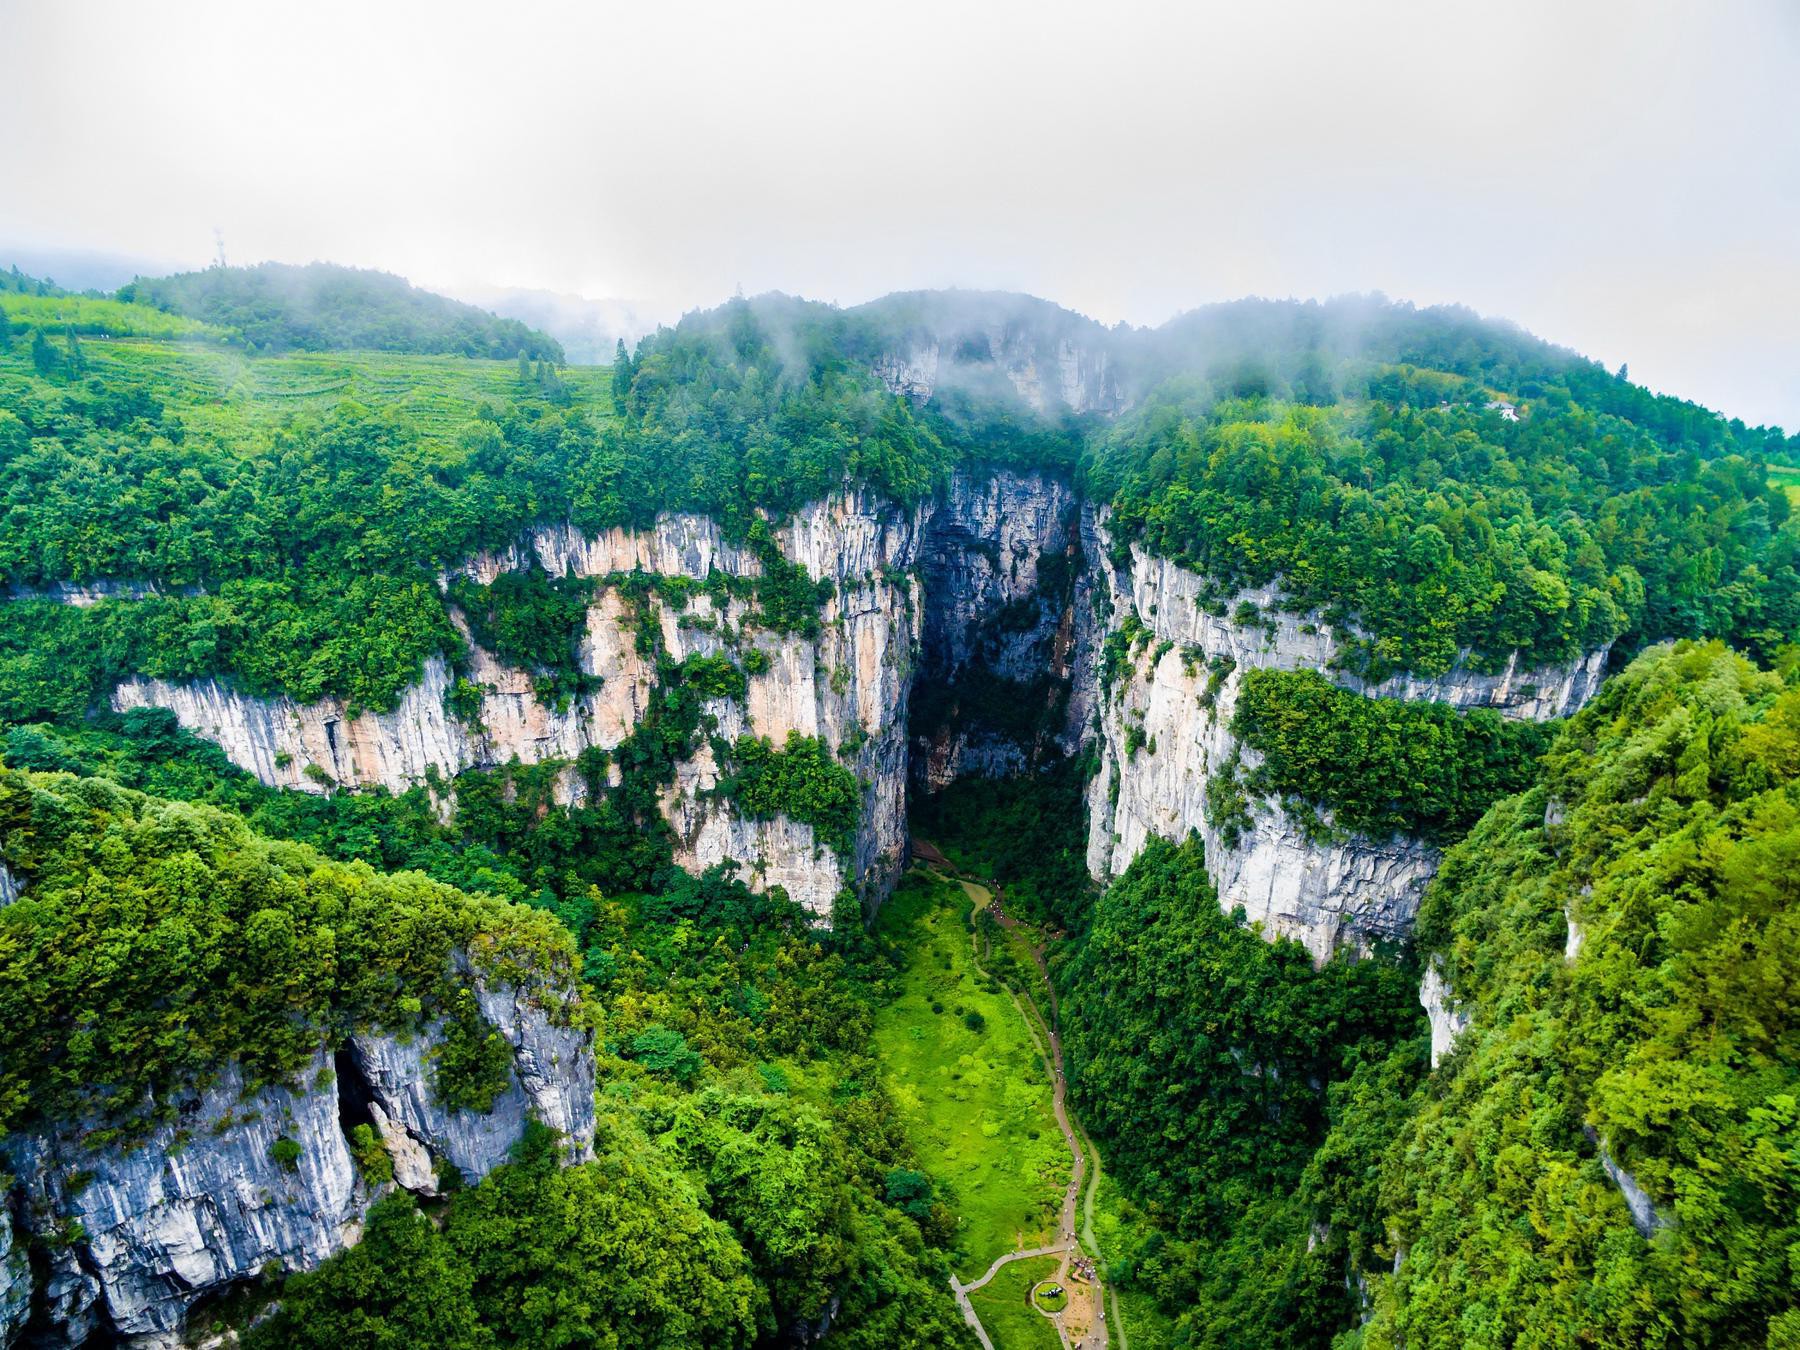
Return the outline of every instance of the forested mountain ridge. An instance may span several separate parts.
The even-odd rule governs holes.
[[[598,388],[526,370],[508,409],[474,399],[442,433],[347,400],[283,427],[196,426],[187,389],[158,370],[109,362],[84,376],[59,354],[40,372],[19,343],[0,362],[7,586],[118,579],[210,593],[157,606],[167,639],[131,662],[171,675],[229,675],[251,689],[333,694],[384,707],[427,654],[456,648],[427,578],[539,520],[566,520],[588,532],[681,508],[715,516],[738,536],[761,511],[783,515],[851,480],[907,505],[935,489],[956,464],[1006,464],[1078,475],[1093,499],[1111,502],[1117,534],[1204,571],[1220,593],[1278,578],[1292,601],[1362,630],[1354,659],[1367,671],[1443,671],[1468,647],[1479,661],[1559,659],[1612,641],[1720,633],[1765,656],[1800,624],[1800,593],[1787,494],[1768,487],[1761,457],[1783,440],[1637,389],[1552,347],[1457,311],[1413,311],[1355,301],[1313,307],[1258,302],[1198,313],[1151,333],[1115,333],[1036,301],[899,296],[852,312],[782,299],[734,302],[654,335],[611,371],[617,411]],[[993,331],[1018,335],[1039,365],[1069,344],[1097,345],[1120,386],[1157,380],[1118,420],[1026,406]],[[354,671],[332,642],[297,669],[297,645],[257,656],[278,600],[298,624],[352,633],[380,613],[363,646],[384,655],[374,670]],[[892,397],[873,373],[879,354],[936,334],[949,354],[932,400]],[[352,561],[332,535],[346,518],[368,518]],[[64,646],[94,653],[95,640],[68,633]],[[121,653],[141,639],[124,631],[107,646]],[[337,603],[348,577],[359,603]]]
[[[458,647],[429,579],[481,547],[503,546],[534,521],[567,521],[587,533],[681,509],[714,516],[739,537],[760,511],[783,515],[852,481],[906,505],[933,491],[955,465],[1024,467],[1078,475],[1095,501],[1112,503],[1116,534],[1204,571],[1219,594],[1279,578],[1287,596],[1360,633],[1351,657],[1368,673],[1445,670],[1465,647],[1481,662],[1558,660],[1605,643],[1720,633],[1767,657],[1800,623],[1790,502],[1767,483],[1763,458],[1781,438],[1642,391],[1532,339],[1465,314],[1352,304],[1250,304],[1192,316],[1155,333],[1112,333],[1034,301],[1026,316],[942,297],[896,299],[849,312],[782,299],[734,302],[649,338],[604,380],[527,369],[500,401],[471,396],[438,427],[347,399],[309,398],[299,419],[262,423],[202,413],[183,369],[96,351],[35,366],[24,341],[0,357],[0,497],[9,539],[0,574],[12,589],[117,578],[179,593],[135,613],[40,614],[9,605],[5,628],[52,626],[88,673],[51,697],[0,678],[0,705],[31,716],[94,698],[122,667],[165,676],[226,675],[248,688],[388,706],[428,654]],[[991,327],[1016,334],[1039,366],[1065,342],[1098,343],[1116,377],[1142,381],[1179,357],[1186,367],[1115,420],[1025,403]],[[955,372],[928,400],[892,396],[873,372],[880,353],[937,333]],[[277,628],[360,636],[355,644],[309,638],[257,650]],[[1242,326],[1240,337],[1195,346],[1190,330]],[[381,654],[361,670],[345,646]],[[1044,334],[1017,327],[1050,316]]]
[[[1381,1201],[1400,1264],[1377,1282],[1366,1346],[1501,1345],[1527,1340],[1604,1345],[1791,1344],[1800,1331],[1800,1270],[1794,1262],[1800,1180],[1800,1035],[1792,995],[1800,965],[1800,693],[1791,652],[1782,673],[1763,671],[1717,644],[1682,644],[1642,655],[1569,724],[1545,759],[1541,786],[1501,803],[1448,855],[1419,915],[1419,946],[1440,961],[1472,1017],[1454,1055],[1412,1100],[1382,1163]]]

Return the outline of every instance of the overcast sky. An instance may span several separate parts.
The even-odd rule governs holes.
[[[898,288],[957,284],[1033,291],[1104,320],[1152,324],[1206,300],[1377,290],[1416,302],[1463,301],[1739,417],[1800,428],[1800,3],[1790,0],[1473,3],[983,3],[979,0],[583,4],[171,3],[0,0],[0,45],[10,54],[0,90],[0,250],[54,245],[199,266],[222,230],[231,261],[327,259],[389,269],[434,286],[521,285],[684,308],[772,288],[850,304]]]

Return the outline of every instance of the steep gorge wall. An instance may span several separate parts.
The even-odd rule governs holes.
[[[1091,712],[1087,671],[1094,654],[1093,613],[1079,534],[1079,501],[1070,485],[1054,478],[1001,472],[984,481],[959,476],[925,524],[918,566],[923,601],[920,660],[909,717],[913,735],[912,777],[915,790],[935,793],[962,776],[1002,777],[1027,771],[1051,752],[1072,753],[1084,737]]]
[[[820,736],[858,776],[864,794],[850,855],[841,858],[799,820],[747,818],[715,791],[722,773],[704,741],[680,765],[660,804],[677,837],[677,862],[695,871],[734,859],[754,887],[779,886],[821,918],[846,887],[877,904],[904,863],[909,768],[914,790],[937,791],[960,775],[1019,773],[1050,746],[1069,753],[1093,739],[1101,764],[1089,792],[1089,871],[1100,881],[1120,873],[1150,837],[1201,832],[1222,903],[1326,956],[1334,947],[1405,933],[1438,857],[1434,848],[1407,837],[1318,839],[1273,801],[1258,802],[1253,828],[1232,843],[1206,817],[1207,780],[1233,757],[1256,762],[1228,730],[1244,671],[1254,668],[1314,669],[1357,691],[1540,719],[1568,714],[1590,698],[1604,676],[1604,650],[1564,667],[1479,673],[1465,663],[1434,679],[1401,674],[1374,686],[1331,668],[1340,643],[1321,616],[1284,611],[1275,586],[1246,590],[1223,606],[1203,604],[1205,578],[1133,546],[1119,563],[1103,518],[1066,484],[1039,474],[957,475],[938,499],[910,511],[856,492],[811,505],[773,533],[783,557],[832,584],[817,638],[759,630],[745,600],[696,594],[680,608],[655,595],[648,601],[669,656],[760,651],[767,667],[750,675],[746,699],[709,702],[718,736]],[[378,784],[395,791],[472,767],[573,760],[586,747],[615,748],[639,721],[657,685],[654,663],[637,651],[632,613],[614,591],[602,586],[589,609],[579,664],[598,686],[560,713],[537,701],[529,672],[509,668],[471,643],[470,677],[484,686],[479,722],[462,723],[445,706],[453,673],[435,658],[393,712],[351,714],[341,703],[252,699],[216,683],[127,682],[115,692],[115,707],[162,706],[267,783],[309,791]],[[591,539],[565,527],[543,527],[509,551],[475,557],[458,570],[482,583],[534,560],[552,574],[605,579],[638,570],[659,577],[756,576],[761,562],[703,517],[666,516],[650,531],[613,530]],[[1132,613],[1147,634],[1110,689],[1101,689],[1100,648]],[[565,801],[583,791],[572,772],[562,779]],[[1232,618],[1247,603],[1257,619]]]
[[[1244,675],[1250,669],[1318,670],[1345,686],[1373,696],[1440,701],[1459,708],[1494,708],[1506,716],[1540,720],[1573,712],[1595,693],[1604,675],[1604,649],[1565,667],[1525,670],[1514,661],[1498,674],[1478,673],[1465,664],[1430,680],[1403,674],[1373,686],[1331,668],[1340,643],[1320,615],[1284,612],[1276,587],[1248,589],[1226,602],[1224,615],[1203,605],[1205,578],[1166,559],[1150,557],[1134,545],[1118,565],[1104,518],[1090,511],[1084,527],[1087,552],[1113,633],[1134,613],[1148,636],[1128,655],[1113,687],[1099,693],[1100,768],[1089,789],[1089,870],[1101,882],[1121,872],[1152,835],[1178,839],[1195,829],[1205,842],[1208,867],[1226,909],[1239,906],[1268,933],[1297,937],[1321,960],[1337,947],[1406,934],[1439,857],[1436,848],[1408,837],[1317,840],[1273,798],[1255,803],[1253,826],[1233,843],[1207,817],[1207,780],[1235,756],[1252,768],[1258,757],[1229,728]],[[1242,603],[1254,606],[1258,621],[1246,623],[1233,618]]]
[[[860,823],[850,857],[839,859],[802,821],[747,819],[710,792],[720,775],[707,743],[679,765],[662,807],[677,836],[677,862],[696,871],[730,858],[742,864],[752,886],[783,885],[806,909],[825,917],[844,886],[878,897],[891,883],[905,854],[905,717],[919,617],[910,580],[922,516],[862,494],[848,493],[808,507],[774,533],[782,556],[831,584],[817,639],[757,629],[747,601],[697,594],[680,607],[655,594],[645,601],[670,657],[760,651],[767,667],[749,676],[745,700],[712,699],[706,708],[727,740],[748,732],[782,744],[790,732],[825,739],[864,785]],[[507,666],[472,643],[468,678],[484,687],[479,719],[465,722],[447,707],[453,672],[435,657],[390,713],[352,712],[340,700],[254,699],[215,681],[180,684],[136,678],[114,692],[114,708],[168,707],[185,728],[220,745],[232,761],[271,785],[319,793],[338,785],[403,791],[434,776],[446,781],[465,769],[571,760],[590,747],[612,750],[635,728],[656,688],[655,662],[638,652],[633,616],[616,590],[602,586],[589,608],[578,664],[598,687],[559,712],[536,699],[531,673]],[[671,514],[646,531],[613,530],[591,538],[565,527],[543,527],[510,550],[476,557],[457,570],[482,584],[534,560],[552,575],[602,579],[637,572],[703,582],[714,569],[734,577],[756,577],[763,567],[752,549],[726,541],[714,520]],[[581,785],[571,772],[562,779],[563,800],[578,798]]]
[[[947,680],[976,660],[1022,685],[1049,670],[1055,687],[1038,689],[1058,742],[1073,745],[1088,720],[1088,705],[1065,691],[1092,687],[1075,675],[1092,657],[1091,607],[1064,598],[1038,605],[1040,561],[1050,555],[1078,574],[1077,501],[1068,485],[1040,475],[954,476],[940,497],[911,511],[854,491],[815,503],[772,531],[782,558],[829,585],[816,638],[760,628],[749,601],[700,592],[678,602],[654,593],[642,601],[669,657],[761,654],[743,699],[708,700],[712,734],[727,741],[749,733],[782,745],[790,733],[823,739],[863,785],[859,822],[848,856],[840,857],[802,820],[751,818],[715,791],[723,775],[707,737],[679,765],[659,804],[676,837],[676,862],[692,871],[735,860],[754,889],[778,886],[822,919],[846,887],[877,904],[905,862],[908,722],[920,654]],[[310,703],[250,697],[220,682],[126,681],[113,694],[115,709],[160,706],[266,784],[311,792],[380,786],[397,793],[432,779],[443,785],[464,769],[572,761],[590,746],[612,751],[632,733],[657,689],[656,663],[638,650],[635,612],[612,586],[602,584],[589,605],[578,665],[596,686],[558,712],[538,700],[530,672],[508,666],[472,642],[465,677],[483,688],[479,718],[464,721],[448,707],[455,671],[434,657],[391,712],[354,712],[337,699]],[[633,572],[703,582],[713,572],[755,578],[764,568],[752,548],[726,540],[714,520],[671,514],[644,531],[614,530],[589,538],[567,527],[542,527],[510,549],[471,558],[455,572],[482,584],[535,562],[552,575],[611,580]],[[934,783],[968,771],[1012,771],[1024,766],[1019,748],[976,730],[957,734],[943,746]],[[586,789],[572,770],[559,779],[559,799],[575,802]],[[983,625],[1008,606],[1025,616],[1003,633]]]
[[[158,1350],[179,1345],[194,1306],[273,1266],[308,1270],[359,1239],[363,1214],[382,1189],[371,1189],[353,1162],[347,1131],[360,1114],[373,1124],[395,1163],[396,1183],[424,1195],[438,1194],[440,1169],[455,1168],[471,1184],[504,1161],[533,1118],[561,1132],[569,1162],[592,1157],[595,1075],[591,1032],[570,1023],[568,990],[495,982],[458,960],[484,1016],[513,1052],[507,1086],[485,1112],[446,1109],[431,1095],[432,1061],[441,1039],[435,1026],[411,1037],[363,1030],[335,1058],[322,1046],[287,1084],[249,1085],[234,1064],[171,1102],[175,1117],[134,1145],[91,1142],[95,1121],[69,1121],[0,1141],[15,1182],[0,1205],[0,1344],[78,1345],[92,1337]],[[43,1267],[35,1276],[23,1258],[25,1238],[35,1236]]]

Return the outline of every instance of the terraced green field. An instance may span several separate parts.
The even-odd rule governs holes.
[[[15,329],[41,328],[49,335],[59,334],[71,327],[81,337],[98,336],[157,338],[225,338],[226,331],[193,319],[144,306],[101,297],[73,295],[40,296],[15,292],[0,293],[0,309]]]
[[[887,1088],[898,1106],[907,1138],[961,1220],[956,1267],[963,1279],[973,1278],[1006,1251],[1048,1242],[1054,1229],[1057,1202],[1068,1178],[1069,1160],[1051,1110],[1051,1094],[1043,1060],[1005,988],[979,978],[972,960],[968,923],[973,904],[961,887],[915,870],[882,908],[877,930],[884,939],[901,944],[908,955],[898,996],[877,1014],[874,1037]]]
[[[327,411],[345,399],[404,412],[432,439],[450,440],[484,400],[499,407],[517,396],[519,384],[516,364],[449,355],[415,355],[369,351],[252,355],[214,343],[85,338],[81,346],[93,375],[139,380],[166,401],[181,406],[184,419],[194,430],[228,439],[248,431],[271,431],[293,413]],[[568,367],[558,373],[577,404],[598,417],[612,415],[611,372],[606,367]],[[20,342],[11,353],[0,357],[0,394],[8,366],[24,371],[29,359]]]

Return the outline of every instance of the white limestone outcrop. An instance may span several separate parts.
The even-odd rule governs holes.
[[[77,1129],[13,1140],[8,1146],[23,1189],[28,1223],[34,1232],[79,1231],[78,1240],[63,1247],[46,1296],[52,1320],[75,1345],[101,1325],[139,1345],[175,1346],[190,1306],[202,1294],[253,1277],[270,1261],[289,1269],[309,1269],[357,1239],[364,1199],[339,1121],[330,1057],[321,1050],[300,1073],[297,1087],[269,1086],[250,1092],[234,1065],[179,1107],[180,1119],[158,1128],[138,1149],[86,1149]],[[298,1149],[289,1165],[276,1152],[278,1139]]]
[[[187,1313],[196,1302],[259,1274],[270,1262],[286,1270],[309,1269],[357,1240],[371,1194],[353,1162],[345,1129],[348,1103],[367,1109],[394,1157],[397,1182],[424,1195],[436,1194],[439,1164],[455,1165],[471,1183],[502,1163],[532,1118],[562,1132],[568,1162],[592,1157],[595,1073],[591,1034],[569,1016],[572,992],[536,982],[521,985],[488,978],[459,956],[456,966],[474,991],[482,1014],[512,1050],[511,1080],[488,1113],[448,1111],[431,1094],[436,1036],[360,1032],[336,1059],[322,1047],[286,1084],[249,1085],[235,1063],[172,1100],[174,1118],[134,1145],[90,1146],[86,1136],[96,1122],[71,1121],[6,1139],[4,1149],[17,1181],[17,1211],[0,1202],[0,1346],[29,1314],[32,1280],[13,1221],[37,1236],[66,1235],[47,1245],[47,1270],[40,1295],[54,1344],[78,1345],[98,1330],[141,1348],[180,1346]]]
[[[897,875],[905,853],[905,715],[919,615],[910,579],[922,511],[905,511],[866,494],[847,492],[804,508],[772,533],[784,557],[831,585],[817,638],[747,630],[748,606],[697,595],[681,613],[654,595],[647,602],[675,659],[742,643],[769,657],[769,668],[751,676],[741,730],[783,744],[790,732],[825,738],[865,784],[862,820],[849,858],[839,859],[796,821],[743,821],[723,802],[699,796],[717,780],[704,753],[679,767],[676,785],[666,798],[682,864],[697,870],[731,859],[744,864],[754,886],[784,884],[795,899],[823,918],[846,885],[877,899]],[[250,697],[213,680],[181,684],[138,677],[118,686],[114,708],[167,707],[185,728],[220,745],[231,760],[270,785],[318,793],[340,786],[404,790],[434,777],[445,783],[466,768],[575,759],[584,749],[618,747],[642,716],[657,684],[654,663],[637,651],[633,617],[615,589],[601,585],[590,607],[578,665],[598,686],[559,712],[535,698],[531,673],[507,666],[471,643],[468,678],[483,688],[479,722],[464,723],[447,708],[453,673],[434,657],[391,712],[354,712],[341,701]],[[605,579],[636,571],[703,581],[714,569],[735,577],[755,577],[764,569],[752,548],[724,540],[716,521],[671,513],[645,531],[614,529],[589,538],[566,526],[542,527],[509,550],[479,555],[456,571],[481,582],[534,561],[554,575]],[[563,799],[579,796],[579,785],[564,781]]]
[[[1595,1146],[1602,1169],[1618,1190],[1626,1206],[1632,1225],[1642,1238],[1651,1239],[1660,1231],[1673,1225],[1673,1218],[1657,1206],[1653,1198],[1646,1192],[1633,1174],[1617,1162],[1606,1140],[1591,1126],[1583,1126],[1583,1134]]]
[[[1284,611],[1275,585],[1245,590],[1226,602],[1224,615],[1204,603],[1208,586],[1201,575],[1133,546],[1124,565],[1116,566],[1104,520],[1090,513],[1083,526],[1114,630],[1133,612],[1148,636],[1129,656],[1115,686],[1103,695],[1099,719],[1100,769],[1089,790],[1088,870],[1099,881],[1118,875],[1152,835],[1176,839],[1198,830],[1222,907],[1239,907],[1268,934],[1296,937],[1321,961],[1340,945],[1359,946],[1406,933],[1439,859],[1436,848],[1405,836],[1377,840],[1295,821],[1273,798],[1252,803],[1252,825],[1235,839],[1207,819],[1207,780],[1234,760],[1251,769],[1258,757],[1231,734],[1230,724],[1245,671],[1252,669],[1316,670],[1346,687],[1374,696],[1442,701],[1458,708],[1492,708],[1509,717],[1540,719],[1572,713],[1593,695],[1603,677],[1605,650],[1564,667],[1526,670],[1514,660],[1496,674],[1474,671],[1467,655],[1452,671],[1430,680],[1402,674],[1373,684],[1331,669],[1342,644],[1322,615]]]
[[[457,967],[474,991],[483,1018],[505,1041],[514,1057],[508,1085],[485,1111],[451,1110],[439,1103],[433,1090],[436,1030],[414,1035],[366,1030],[351,1036],[348,1049],[360,1090],[396,1167],[396,1180],[420,1194],[437,1195],[440,1165],[454,1166],[471,1185],[506,1160],[532,1119],[562,1134],[566,1162],[591,1159],[595,1116],[595,1071],[590,1034],[572,1024],[567,1014],[568,993],[493,982],[459,958]]]
[[[32,1278],[27,1253],[22,1242],[16,1240],[9,1204],[0,1196],[0,1346],[9,1346],[30,1317]]]
[[[1428,960],[1420,989],[1420,1002],[1427,1015],[1430,1031],[1430,1065],[1435,1069],[1446,1056],[1450,1054],[1470,1023],[1470,1012],[1458,1004],[1453,991],[1444,975],[1440,958],[1435,954]]]

